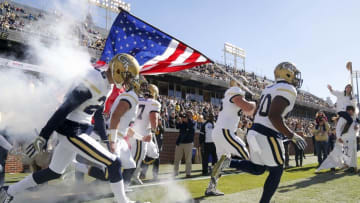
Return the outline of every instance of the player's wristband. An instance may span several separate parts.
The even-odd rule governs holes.
[[[107,131],[107,134],[109,142],[116,142],[117,140],[117,136],[118,132],[117,134],[118,130],[116,129],[111,129]]]

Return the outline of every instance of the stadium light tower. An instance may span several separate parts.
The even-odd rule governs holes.
[[[106,10],[106,29],[108,29],[109,21],[112,21],[108,19],[110,18],[110,12],[119,13],[120,11],[119,7],[120,8],[123,9],[129,12],[130,12],[131,7],[130,3],[127,3],[121,0],[88,0],[88,2]]]
[[[358,79],[360,76],[360,71],[356,70],[354,71],[352,71],[352,78],[355,78],[356,80],[357,97],[357,101],[358,105],[360,104],[359,97],[359,90],[358,83]],[[353,87],[354,89],[354,86]],[[354,90],[353,91],[354,93]]]
[[[245,72],[245,61],[246,55],[245,50],[229,43],[225,42],[224,45],[224,62],[226,65],[226,53],[228,53],[234,56],[234,69],[238,68],[237,67],[237,57],[241,58],[243,61],[243,68]]]

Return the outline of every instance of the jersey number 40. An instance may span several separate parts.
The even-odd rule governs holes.
[[[271,95],[269,94],[265,95],[267,96],[262,95],[260,99],[258,112],[260,116],[266,117],[266,115],[267,117],[270,109],[271,101]]]

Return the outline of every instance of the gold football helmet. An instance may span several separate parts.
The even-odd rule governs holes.
[[[122,53],[123,54],[118,54],[113,57],[113,58],[109,63],[109,67],[111,70],[112,79],[114,80],[115,85],[119,88],[120,88],[127,83],[131,83],[132,80],[138,77],[140,71],[140,67],[136,59],[132,56],[128,54]],[[129,86],[129,84],[126,85]]]
[[[148,87],[149,96],[150,94],[153,99],[157,99],[159,95],[159,90],[157,86],[153,84],[149,84]]]
[[[124,83],[122,87],[126,90],[124,91],[129,91],[133,90],[138,96],[141,94],[140,81],[138,78],[134,78],[136,79],[133,79],[129,82]]]
[[[274,72],[276,82],[277,81],[285,81],[293,85],[297,88],[300,88],[302,84],[303,80],[301,78],[301,73],[296,67],[293,63],[289,62],[283,62],[279,64],[278,64],[275,69]]]
[[[140,89],[143,94],[147,94],[146,93],[148,90],[148,85],[149,85],[147,81],[146,80],[142,80],[140,83]]]

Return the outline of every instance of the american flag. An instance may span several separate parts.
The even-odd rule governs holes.
[[[110,31],[100,60],[107,63],[111,60],[113,56],[119,53],[127,53],[133,55],[138,61],[141,67],[141,74],[145,75],[150,74],[157,74],[174,72],[190,68],[207,63],[212,63],[211,60],[196,50],[188,46],[184,43],[165,33],[151,25],[132,15],[126,11],[122,10],[117,17],[112,26]]]

